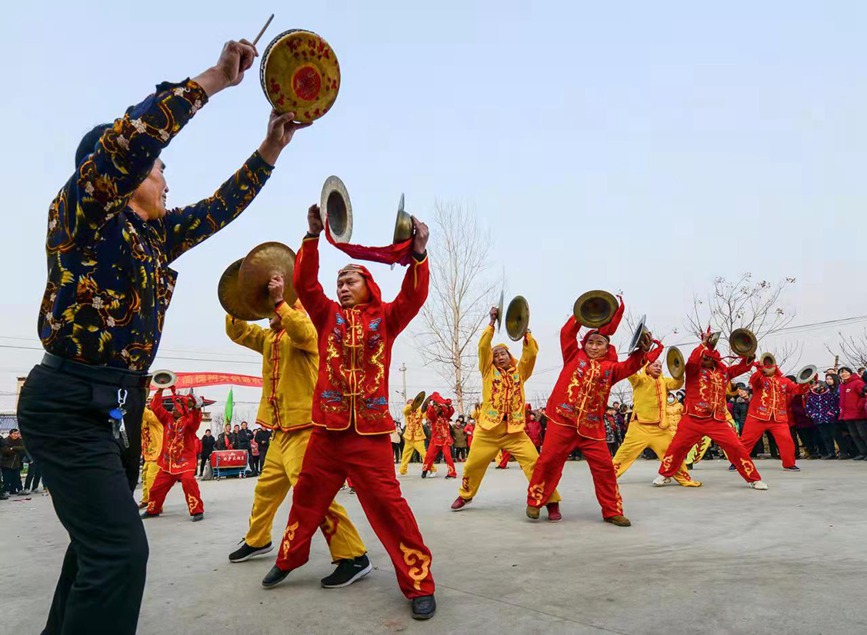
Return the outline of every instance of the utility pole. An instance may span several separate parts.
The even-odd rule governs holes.
[[[403,362],[399,370],[402,374],[402,378],[403,390],[402,395],[405,403],[408,398],[407,397],[406,371],[408,370]]]

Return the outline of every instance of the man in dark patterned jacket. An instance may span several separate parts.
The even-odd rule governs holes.
[[[47,355],[31,372],[20,394],[18,417],[30,453],[40,463],[57,515],[71,537],[46,626],[46,633],[135,633],[145,581],[148,544],[132,493],[137,481],[141,420],[150,377],[146,374],[157,352],[165,316],[178,275],[169,264],[231,222],[250,204],[270,175],[277,159],[299,125],[292,122],[295,114],[271,115],[265,140],[236,173],[210,197],[188,207],[165,211],[167,187],[160,152],[217,91],[239,84],[259,53],[245,40],[227,42],[216,65],[195,78],[158,85],[155,92],[109,125],[98,126],[84,137],[75,156],[75,171],[49,207],[46,247],[48,279],[38,318],[38,331]]]

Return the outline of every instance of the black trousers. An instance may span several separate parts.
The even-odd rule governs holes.
[[[134,634],[136,630],[145,581],[148,552],[147,539],[133,494],[138,478],[141,449],[141,419],[147,393],[145,387],[133,388],[133,381],[140,385],[141,378],[123,371],[94,367],[87,373],[74,375],[42,365],[32,370],[21,391],[18,408],[18,421],[29,452],[40,465],[45,486],[49,488],[56,514],[71,537],[43,634]],[[117,393],[123,382],[128,382],[125,423],[130,447],[125,449],[114,437],[107,413],[118,405]]]
[[[850,458],[857,455],[857,448],[850,435],[848,427],[846,422],[838,420],[835,424],[835,437],[838,445],[840,458],[847,456]]]
[[[31,491],[32,491],[38,488],[41,480],[41,467],[37,461],[31,461],[28,468],[28,473],[25,482],[25,489]]]
[[[259,454],[258,459],[258,471],[260,475],[264,467],[267,453],[270,443],[268,444],[260,444]]]
[[[198,473],[199,476],[203,476],[205,467],[209,463],[210,459],[210,453],[206,454],[202,454],[200,457],[200,463]]]
[[[834,442],[834,432],[835,424],[833,423],[817,424],[818,435],[820,444],[820,450],[823,456],[835,456],[836,452]]]
[[[858,455],[864,456],[867,455],[867,420],[846,420],[846,425],[853,443],[856,447]]]
[[[10,494],[15,494],[22,490],[20,474],[21,467],[13,469],[11,468],[2,468],[3,486],[4,490]]]

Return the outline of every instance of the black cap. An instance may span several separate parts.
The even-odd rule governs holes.
[[[101,137],[106,130],[112,127],[111,124],[98,124],[87,133],[83,137],[78,146],[75,156],[75,165],[76,169],[85,161],[87,157],[94,153],[98,142]]]

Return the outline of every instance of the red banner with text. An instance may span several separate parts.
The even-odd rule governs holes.
[[[237,386],[261,388],[263,385],[263,381],[261,377],[245,375],[225,373],[195,372],[176,372],[177,380],[175,389],[184,389],[220,385],[233,385]],[[152,384],[151,389],[157,390]]]

